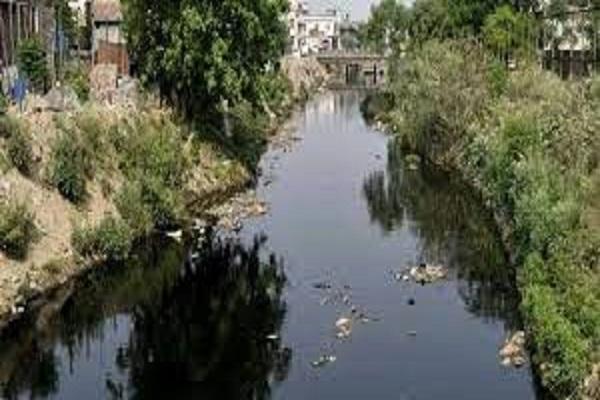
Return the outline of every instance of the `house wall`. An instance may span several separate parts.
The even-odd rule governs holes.
[[[96,22],[94,31],[93,36],[94,36],[93,40],[94,48],[97,49],[101,42],[106,42],[116,44],[125,44],[125,38],[123,33],[121,29],[121,23],[112,23]]]
[[[117,65],[118,73],[121,75],[127,75],[129,72],[129,59],[127,49],[124,44],[110,43],[111,42],[99,41],[96,53],[96,64],[112,64]]]
[[[20,42],[35,35],[39,35],[46,52],[51,73],[53,71],[55,43],[55,26],[54,9],[52,5],[52,0],[22,0],[17,3],[13,1],[0,0],[0,61],[1,65],[0,74],[3,68],[16,64],[17,60],[17,52]]]

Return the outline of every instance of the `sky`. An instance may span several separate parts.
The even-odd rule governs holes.
[[[371,5],[379,2],[379,0],[306,0],[308,3],[310,8],[316,11],[320,9],[329,7],[336,4],[345,5],[351,5],[352,19],[355,20],[365,20],[368,18],[369,12]],[[412,0],[404,0],[405,3],[408,4],[412,2]]]

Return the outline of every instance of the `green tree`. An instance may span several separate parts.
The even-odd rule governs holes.
[[[134,64],[146,83],[158,87],[162,97],[179,110],[186,119],[218,121],[224,99],[233,105],[245,99],[255,104],[259,99],[256,81],[275,65],[285,49],[286,31],[283,15],[287,8],[287,0],[177,0],[170,1],[152,0],[125,0],[126,29]]]
[[[45,50],[41,41],[38,37],[32,37],[21,41],[18,51],[18,61],[20,69],[25,75],[33,89],[39,91],[43,91],[47,86],[49,78],[49,73]]]
[[[371,15],[368,23],[363,26],[363,45],[371,50],[382,53],[402,43],[406,36],[408,17],[408,12],[402,2],[397,0],[384,0],[377,5],[371,7]]]
[[[493,13],[499,6],[512,4],[512,1],[502,0],[416,0],[412,8],[409,24],[410,36],[418,43],[433,39],[458,38],[480,34],[487,16]],[[519,3],[530,3],[528,0]]]
[[[486,19],[483,31],[484,39],[487,46],[498,57],[506,62],[518,52],[520,56],[528,55],[533,48],[536,30],[534,28],[533,22],[524,14],[516,12],[509,6],[502,6],[497,9],[495,13],[489,15]]]

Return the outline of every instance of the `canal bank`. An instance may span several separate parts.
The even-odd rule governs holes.
[[[2,137],[0,143],[0,203],[3,209],[14,204],[24,204],[31,218],[30,243],[26,257],[8,257],[7,253],[0,253],[0,328],[5,327],[32,309],[44,304],[46,298],[71,280],[96,269],[108,255],[103,250],[108,247],[122,248],[126,252],[133,242],[142,242],[145,236],[153,233],[153,228],[120,236],[120,223],[127,211],[136,226],[148,219],[135,196],[134,186],[151,173],[157,172],[154,190],[163,189],[161,179],[172,170],[177,172],[179,184],[169,190],[148,196],[177,210],[164,210],[164,217],[171,220],[163,229],[186,222],[171,217],[185,207],[185,217],[201,214],[214,205],[222,203],[250,185],[254,179],[251,165],[216,138],[200,134],[190,136],[189,129],[170,110],[159,107],[157,99],[143,100],[141,94],[137,103],[107,105],[99,102],[91,102],[78,109],[58,112],[31,109],[22,114],[2,115],[3,126],[10,122],[31,145],[31,173],[25,174],[3,160],[9,151],[10,140]],[[320,88],[327,76],[315,59],[286,59],[282,60],[282,78],[291,83],[284,93],[278,93],[282,100],[282,109],[273,111],[264,103],[264,115],[251,116],[262,121],[260,137],[247,140],[280,140],[279,131],[291,111],[303,103]],[[236,145],[235,151],[253,153],[255,149],[243,142]],[[94,242],[103,234],[109,243],[112,234],[117,236],[112,245]],[[64,160],[56,159],[59,154],[65,155]],[[165,181],[176,179],[169,175]],[[84,249],[83,255],[76,242]],[[156,154],[162,151],[171,154]]]
[[[567,81],[526,62],[513,71],[508,71],[491,62],[486,52],[466,41],[428,44],[406,58],[402,73],[388,87],[388,92],[380,101],[384,111],[379,117],[397,137],[401,145],[437,165],[461,176],[482,197],[482,202],[493,212],[518,272],[517,282],[522,300],[520,308],[525,324],[527,345],[543,385],[557,398],[596,399],[600,394],[598,356],[600,333],[600,300],[597,250],[598,246],[597,200],[598,152],[598,98],[594,81]]]
[[[139,254],[126,268],[88,276],[72,296],[66,296],[47,324],[15,327],[0,343],[0,367],[3,392],[6,398],[106,398],[113,395],[128,398],[276,398],[280,399],[331,398],[482,399],[535,399],[535,390],[528,367],[517,370],[500,367],[497,351],[505,337],[519,325],[511,272],[492,221],[460,183],[426,167],[415,170],[404,164],[403,154],[388,146],[388,137],[369,128],[360,115],[361,93],[326,93],[308,104],[293,117],[294,145],[273,148],[263,157],[256,195],[268,204],[268,214],[245,221],[239,233],[223,232],[190,237],[182,243],[163,238]],[[447,279],[427,286],[395,279],[395,274],[423,261],[448,267]],[[353,322],[348,336],[338,338],[336,324],[343,317]]]

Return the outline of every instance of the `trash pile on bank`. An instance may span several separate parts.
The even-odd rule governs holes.
[[[231,232],[232,231],[237,232],[241,230],[243,226],[243,220],[249,218],[263,216],[268,213],[268,208],[267,203],[258,199],[254,190],[250,190],[235,197],[230,201],[226,203],[213,208],[208,211],[208,215],[215,218],[218,221],[216,227],[225,231]]]
[[[506,340],[499,352],[499,357],[500,355],[502,365],[508,367],[516,367],[518,368],[522,366],[526,363],[527,357],[525,346],[526,342],[524,331],[517,331]]]

